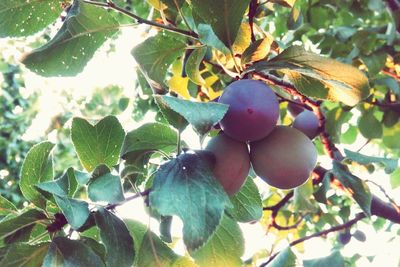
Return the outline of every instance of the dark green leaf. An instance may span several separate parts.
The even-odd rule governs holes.
[[[335,176],[347,190],[346,190],[354,199],[359,205],[364,212],[369,216],[371,215],[371,206],[372,196],[370,191],[366,183],[359,178],[350,173],[347,167],[339,162],[335,161],[333,163],[333,167],[332,171]]]
[[[27,36],[35,33],[41,30],[54,21],[59,17],[62,11],[61,5],[59,2],[52,0],[35,0],[31,1],[21,0],[15,0],[11,1],[0,1],[0,37],[12,37]]]
[[[126,198],[124,198],[122,186],[120,177],[108,173],[97,178],[90,182],[88,189],[88,194],[89,198],[93,201],[104,201],[110,203],[117,203],[122,201]]]
[[[74,174],[76,179],[80,185],[85,185],[90,179],[90,174],[88,173],[77,170],[74,170]]]
[[[372,163],[376,163],[383,164],[385,167],[385,172],[388,174],[393,172],[397,169],[398,165],[398,159],[383,158],[379,157],[375,157],[363,155],[362,154],[345,149],[345,153],[347,158],[360,164],[367,165]]]
[[[305,260],[303,262],[304,267],[327,267],[325,266],[334,267],[343,267],[345,266],[343,257],[340,253],[339,251],[334,251],[333,253],[326,257],[318,258],[317,259]]]
[[[202,103],[204,102],[194,102],[192,101],[179,99],[175,97],[167,96],[162,96],[163,99],[171,109],[183,116],[194,128],[198,134],[203,135],[210,131],[212,127],[221,120],[227,111],[229,107],[228,105],[212,102]]]
[[[72,122],[71,133],[71,138],[79,158],[82,164],[86,170],[91,171],[101,164],[106,164],[109,168],[117,164],[119,160],[119,155],[125,134],[124,130],[116,117],[112,116],[107,116],[93,126],[87,120],[80,118],[74,118]]]
[[[33,245],[22,243],[18,243],[14,244],[9,248],[7,253],[4,257],[0,262],[0,266],[5,267],[41,267],[45,256],[48,250],[50,243],[40,243]]]
[[[244,240],[239,225],[227,216],[224,216],[220,224],[212,236],[207,243],[192,254],[192,256],[199,267],[215,266],[222,267],[228,267],[243,266],[241,258],[244,252]]]
[[[191,80],[196,84],[204,86],[206,83],[204,79],[201,75],[199,68],[202,61],[205,55],[207,50],[206,46],[194,50],[189,56],[186,63],[185,68],[186,73],[190,80]]]
[[[31,225],[32,226],[43,221],[45,218],[46,220],[46,215],[40,211],[33,209],[32,209],[17,215],[9,219],[6,219],[0,222],[0,240],[2,240],[13,235],[18,231],[22,229],[28,229],[30,233],[32,229]]]
[[[377,52],[370,55],[361,57],[362,61],[364,62],[368,69],[368,73],[370,77],[372,77],[380,72],[381,69],[385,66],[387,54],[383,52]]]
[[[280,54],[271,60],[258,62],[246,70],[246,73],[253,71],[266,71],[279,69],[284,70],[289,70],[318,80],[325,85],[327,93],[323,99],[334,101],[341,101],[347,105],[353,106],[369,95],[369,83],[367,77],[360,71],[354,67],[329,58],[323,57],[313,53],[305,51],[302,47],[296,46],[292,46],[285,50]]]
[[[74,170],[73,168],[69,168],[61,177],[55,180],[51,181],[49,181],[37,184],[36,187],[41,190],[49,193],[63,197],[68,197],[66,196],[72,197],[77,187],[77,182],[75,178]]]
[[[241,187],[240,191],[230,198],[231,203],[233,204],[233,208],[229,208],[227,211],[234,219],[240,222],[250,222],[259,220],[262,216],[263,211],[262,206],[262,202],[261,197],[259,193],[258,188],[254,182],[252,177],[247,177],[245,184]]]
[[[296,266],[296,256],[292,251],[290,247],[287,247],[287,248],[280,252],[268,265],[268,267],[289,267]]]
[[[210,25],[217,36],[225,45],[227,47],[231,47],[235,40],[245,12],[248,7],[250,0],[192,0],[191,2],[193,9],[202,19],[205,23]]]
[[[13,203],[8,200],[4,197],[0,195],[0,216],[4,216],[8,215],[17,211],[17,209]]]
[[[95,52],[106,40],[114,35],[118,31],[119,25],[112,15],[103,8],[99,8],[81,1],[74,1],[72,6],[63,25],[53,39],[43,46],[35,50],[29,54],[23,59],[23,63],[31,70],[43,76],[73,76],[81,72],[89,60],[91,59]]]
[[[381,138],[383,133],[383,130],[382,125],[380,121],[376,119],[372,112],[367,112],[363,114],[362,115],[358,121],[358,125],[360,132],[364,137],[368,139]]]
[[[90,212],[88,207],[88,203],[75,199],[53,195],[57,204],[73,229],[77,229],[81,227],[86,221],[89,216]]]
[[[95,254],[96,253],[104,262],[105,260],[106,250],[103,244],[101,244],[96,240],[92,238],[83,236],[81,236],[80,239],[81,242],[91,248]]]
[[[162,96],[158,95],[154,97],[158,106],[159,107],[162,114],[169,124],[175,128],[180,132],[181,132],[185,129],[188,124],[188,123],[185,118],[178,113],[172,110],[163,99]]]
[[[149,83],[155,90],[163,92],[167,87],[164,81],[168,68],[175,60],[178,57],[182,54],[186,45],[182,38],[168,34],[160,33],[155,36],[149,38],[137,46],[132,50],[132,54]]]
[[[121,152],[121,157],[126,158],[133,153],[141,155],[144,154],[157,151],[171,152],[176,148],[178,135],[174,130],[167,125],[159,123],[147,123],[132,131],[127,133]]]
[[[106,267],[98,255],[93,252],[93,250],[82,242],[77,240],[71,240],[65,237],[55,237],[52,242],[43,262],[43,267],[55,267],[53,266],[62,267]]]
[[[229,200],[222,187],[213,176],[207,155],[194,154],[184,153],[160,167],[153,182],[153,186],[150,195],[150,205],[162,215],[177,215],[183,222],[183,236],[184,242],[190,252],[199,248],[208,240],[219,224],[225,207]]]
[[[229,50],[221,41],[215,34],[210,25],[202,23],[201,23],[197,25],[197,31],[199,36],[199,40],[200,40],[202,44],[212,47],[226,54],[229,53]]]
[[[100,234],[102,242],[106,249],[106,266],[112,267],[116,266],[123,267],[131,267],[133,264],[135,254],[134,253],[134,242],[132,238],[129,233],[128,229],[124,222],[112,213],[105,209],[101,208],[95,214],[96,224],[100,229]]]
[[[160,233],[160,238],[165,242],[170,243],[172,242],[171,229],[172,221],[173,217],[171,216],[161,216],[160,221],[160,225],[159,229]]]
[[[32,202],[37,206],[41,208],[44,208],[46,204],[46,200],[42,196],[34,187],[37,183],[48,181],[53,179],[53,168],[52,157],[49,155],[55,144],[48,142],[42,142],[32,147],[29,151],[22,165],[21,171],[20,188],[22,193],[26,199]]]

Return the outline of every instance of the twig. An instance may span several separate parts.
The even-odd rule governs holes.
[[[304,216],[300,214],[300,218],[293,224],[292,225],[282,226],[277,223],[275,219],[276,217],[272,216],[272,222],[271,226],[279,230],[288,230],[293,229],[298,227],[299,225],[303,220],[305,216]]]
[[[305,236],[296,240],[292,241],[289,245],[291,247],[310,239],[314,238],[315,237],[324,236],[328,234],[329,233],[342,230],[350,227],[367,216],[364,213],[360,213],[356,215],[354,219],[350,220],[345,223],[338,225],[326,230],[312,234],[312,235]],[[265,266],[273,260],[280,252],[277,252],[269,258],[266,262],[261,264],[260,267],[264,267]]]
[[[258,6],[258,0],[251,0],[249,5],[248,18],[251,34],[251,42],[255,42],[256,40],[254,32],[254,18],[256,14]]]
[[[184,36],[189,37],[194,39],[198,39],[198,35],[196,33],[177,28],[169,25],[166,25],[149,20],[143,18],[129,11],[118,6],[114,3],[111,0],[106,3],[89,0],[84,0],[85,3],[93,5],[111,9],[115,10],[125,15],[134,19],[139,23],[145,24],[162,29],[180,34]]]
[[[263,210],[269,210],[273,211],[278,210],[284,206],[293,196],[294,195],[294,191],[292,190],[283,198],[276,204],[273,206],[264,207]]]
[[[395,79],[398,81],[400,81],[400,76],[399,76],[395,73],[393,73],[386,69],[382,69],[381,71],[382,73]]]
[[[394,200],[394,199],[390,197],[382,186],[375,182],[371,180],[366,179],[365,182],[368,182],[373,184],[379,188],[380,190],[390,202],[397,211],[399,214],[400,212],[400,206],[398,205],[397,204]]]
[[[129,197],[125,198],[125,200],[121,202],[117,203],[109,204],[103,208],[107,209],[115,209],[115,207],[119,206],[137,198],[141,197],[146,196],[150,193],[151,189],[147,189],[147,190],[138,193]]]

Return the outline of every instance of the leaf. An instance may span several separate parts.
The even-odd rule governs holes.
[[[95,213],[96,224],[100,229],[100,234],[102,242],[106,249],[106,266],[112,267],[114,266],[125,267],[129,267],[133,265],[134,257],[134,242],[132,238],[129,233],[128,229],[124,222],[115,215],[105,209],[101,208]]]
[[[217,37],[224,43],[226,47],[231,47],[235,40],[244,15],[249,4],[250,0],[191,0],[192,8],[202,19],[206,24],[210,25]]]
[[[232,48],[234,55],[235,55],[239,54],[240,56],[251,43],[251,30],[250,26],[248,22],[241,23],[241,24],[235,40],[232,46]]]
[[[323,99],[334,101],[340,101],[347,105],[353,106],[369,95],[369,83],[367,77],[360,71],[354,67],[329,58],[320,56],[311,52],[306,51],[301,47],[297,46],[293,46],[288,48],[271,60],[258,62],[247,69],[245,73],[256,71],[283,70],[289,70],[320,81],[325,86],[327,91],[326,95]],[[313,95],[307,94],[307,96],[315,96]]]
[[[107,116],[99,121],[93,127],[87,120],[80,118],[74,118],[72,122],[71,131],[71,139],[80,160],[85,169],[90,172],[97,166],[101,164],[106,164],[109,168],[117,164],[119,160],[119,155],[125,134],[124,130],[116,117],[112,116]]]
[[[300,27],[303,23],[303,16],[300,9],[293,7],[290,14],[289,18],[287,22],[287,26],[289,30],[295,30]]]
[[[213,266],[224,267],[229,267],[242,266],[242,261],[240,257],[244,254],[244,240],[238,223],[226,216],[224,216],[220,224],[212,236],[206,244],[192,254],[192,256],[199,267]]]
[[[258,188],[254,182],[252,177],[248,177],[238,193],[237,193],[229,198],[233,206],[232,208],[227,209],[228,214],[232,216],[236,221],[243,222],[250,222],[259,220],[262,216],[263,210],[261,197],[259,193]]]
[[[227,111],[229,107],[228,105],[213,102],[209,102],[205,103],[179,99],[175,97],[167,96],[162,96],[163,99],[171,109],[183,116],[194,128],[198,134],[203,135],[210,131],[212,127],[221,120]]]
[[[53,195],[55,199],[56,203],[61,210],[62,212],[73,229],[77,229],[79,228],[85,223],[89,216],[90,212],[88,207],[88,203],[75,199]]]
[[[74,175],[76,179],[80,185],[85,185],[90,179],[90,174],[88,173],[77,170],[74,170]]]
[[[108,173],[94,179],[88,186],[88,195],[91,200],[96,202],[99,201],[104,201],[108,203],[117,203],[122,201],[125,199],[124,196],[120,177],[112,174]]]
[[[367,165],[371,163],[377,163],[381,164],[385,166],[385,171],[388,175],[389,174],[393,172],[397,169],[398,165],[398,159],[383,158],[379,157],[368,156],[355,152],[345,149],[345,153],[347,158],[358,163],[363,165]]]
[[[61,177],[55,180],[46,182],[40,183],[36,185],[37,188],[46,192],[57,195],[63,197],[68,197],[66,196],[72,197],[77,187],[77,182],[75,178],[74,168],[69,168]]]
[[[276,256],[268,265],[268,267],[289,267],[296,266],[296,256],[292,251],[290,247],[287,247]]]
[[[159,95],[154,96],[154,97],[159,108],[162,114],[169,124],[175,128],[180,132],[181,132],[185,129],[188,124],[188,123],[185,118],[178,113],[172,110],[163,99],[161,95]]]
[[[55,237],[52,242],[43,262],[43,267],[55,267],[53,266],[62,267],[106,267],[98,255],[94,253],[92,249],[79,240],[71,240],[65,237]]]
[[[220,51],[225,54],[229,54],[229,50],[221,41],[215,34],[211,26],[207,24],[201,23],[197,25],[197,31],[199,36],[199,40],[200,40],[202,44],[212,47]]]
[[[129,155],[133,153],[138,154],[144,154],[157,151],[171,152],[172,150],[176,148],[178,135],[174,130],[167,125],[159,123],[147,123],[132,131],[127,133],[121,152],[121,156],[126,159]]]
[[[159,91],[164,92],[167,87],[164,81],[168,68],[175,60],[178,57],[183,53],[186,44],[182,39],[170,34],[158,33],[157,35],[147,39],[142,43],[138,45],[132,50],[132,54],[151,87]]]
[[[31,35],[41,30],[50,24],[58,18],[62,11],[60,3],[53,0],[33,0],[29,1],[23,0],[15,0],[11,1],[0,1],[0,37],[18,37]]]
[[[299,213],[308,213],[306,212],[314,213],[318,211],[318,207],[316,206],[314,201],[312,199],[313,192],[313,188],[312,179],[308,179],[308,181],[302,185],[294,189],[294,200],[295,210]]]
[[[347,167],[339,162],[334,160],[333,167],[332,171],[335,176],[341,183],[345,187],[347,192],[351,195],[365,213],[369,216],[371,216],[371,206],[372,196],[370,191],[366,183],[356,176],[350,173]]]
[[[14,234],[18,231],[22,229],[27,228],[29,227],[31,232],[34,225],[46,219],[46,215],[40,211],[35,209],[30,209],[23,213],[16,215],[16,216],[9,219],[5,219],[0,222],[0,240],[2,240]]]
[[[342,134],[342,128],[343,124],[351,118],[351,113],[347,112],[343,109],[339,107],[335,107],[327,112],[325,117],[326,121],[325,128],[334,143],[338,143],[340,142],[340,138]]]
[[[199,248],[208,240],[219,224],[225,207],[229,200],[222,187],[213,176],[207,155],[185,153],[161,166],[155,177],[150,195],[150,206],[162,215],[177,215],[183,222],[183,240],[189,251],[193,251]]]
[[[202,61],[205,55],[207,50],[207,46],[204,46],[194,50],[189,56],[186,63],[185,68],[186,73],[190,80],[191,80],[196,84],[204,86],[206,82],[205,81],[201,75],[199,68]]]
[[[171,216],[161,216],[160,221],[159,231],[160,233],[160,238],[165,242],[170,243],[172,242],[171,229],[172,221],[173,217]]]
[[[45,242],[32,245],[23,243],[18,243],[14,244],[9,248],[7,253],[4,257],[0,262],[0,266],[5,267],[41,267],[45,256],[48,250],[50,243]]]
[[[363,114],[362,115],[358,121],[358,125],[360,133],[366,138],[369,139],[381,138],[383,134],[383,129],[382,125],[380,121],[376,119],[372,112],[367,112]]]
[[[396,169],[390,176],[390,183],[393,189],[398,188],[400,185],[400,168]]]
[[[62,26],[53,39],[43,46],[26,55],[22,61],[27,68],[43,76],[73,76],[81,72],[87,63],[93,56],[95,52],[106,40],[114,35],[118,30],[119,24],[107,10],[96,7],[90,4],[86,4],[82,1],[74,1]]]
[[[21,176],[19,185],[22,193],[25,198],[33,203],[38,207],[43,208],[46,206],[46,200],[42,196],[33,186],[41,182],[49,181],[53,179],[53,168],[52,157],[49,155],[54,146],[55,145],[51,143],[46,141],[38,144],[32,147],[29,151],[22,165],[21,172]]]
[[[385,66],[387,54],[383,52],[376,52],[372,54],[367,56],[362,56],[361,58],[364,63],[367,67],[369,76],[372,77],[379,73],[381,69]]]
[[[178,255],[170,248],[156,235],[143,224],[133,220],[124,220],[134,241],[135,253],[135,262],[134,266],[156,267],[160,266],[171,266],[178,259]]]
[[[261,60],[266,58],[270,51],[271,45],[272,45],[274,40],[273,40],[272,36],[268,35],[267,37],[257,40],[248,47],[246,49],[243,53],[241,59],[241,64],[244,65],[253,62]]]
[[[13,203],[8,200],[4,197],[0,195],[0,216],[6,216],[12,213],[16,213],[17,209]]]
[[[271,0],[272,3],[275,3],[283,6],[292,8],[294,5],[296,1],[297,0]]]
[[[308,260],[304,260],[303,263],[304,267],[323,267],[327,266],[332,267],[343,267],[345,266],[345,262],[343,257],[340,253],[339,251],[333,251],[329,256],[315,259]]]

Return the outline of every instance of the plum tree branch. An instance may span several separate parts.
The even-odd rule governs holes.
[[[258,6],[258,0],[251,0],[249,5],[248,18],[251,34],[251,42],[255,42],[256,40],[254,32],[254,18],[256,14]]]
[[[100,2],[89,0],[84,0],[85,3],[97,6],[114,10],[134,19],[140,24],[145,24],[172,32],[177,33],[190,38],[197,39],[198,39],[198,35],[194,32],[181,29],[178,28],[173,26],[163,24],[153,21],[145,19],[129,11],[120,7],[110,0],[107,1],[107,3]]]

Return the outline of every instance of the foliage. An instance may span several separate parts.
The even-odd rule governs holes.
[[[0,266],[41,266],[243,266],[244,238],[238,223],[259,221],[278,246],[285,239],[290,246],[267,257],[267,247],[262,252],[254,251],[246,265],[292,266],[301,261],[301,243],[315,237],[326,237],[335,246],[329,256],[302,261],[304,266],[354,266],[359,257],[346,257],[338,251],[343,247],[327,233],[342,231],[351,238],[350,231],[361,220],[374,226],[378,231],[393,230],[400,221],[400,208],[385,191],[386,202],[379,199],[362,175],[384,170],[393,188],[399,187],[400,123],[400,55],[399,17],[392,5],[375,0],[346,1],[326,0],[227,1],[137,0],[93,1],[80,0],[34,1],[15,0],[0,4],[0,37],[47,36],[47,30],[56,28],[57,32],[50,40],[25,55],[21,63],[28,69],[42,76],[73,76],[81,72],[102,45],[116,37],[120,28],[145,24],[155,30],[144,32],[146,39],[131,51],[138,65],[138,96],[131,101],[116,86],[99,90],[88,100],[70,101],[69,107],[82,109],[81,116],[73,118],[66,107],[50,128],[58,130],[59,144],[40,139],[34,147],[20,140],[36,112],[29,109],[34,104],[35,96],[27,99],[21,96],[22,81],[18,80],[19,67],[0,61],[3,80],[0,95],[0,175],[7,178],[0,181]],[[295,103],[314,112],[320,123],[319,136],[312,141],[317,146],[320,159],[328,157],[332,170],[317,166],[308,182],[293,190],[284,191],[269,187],[265,195],[252,172],[239,192],[229,198],[212,173],[213,156],[202,151],[191,151],[181,134],[190,124],[202,142],[213,133],[229,107],[210,101],[218,98],[228,83],[241,78],[257,79],[270,84],[280,101],[280,125],[290,125],[294,118],[287,112],[287,102]],[[149,228],[134,221],[121,219],[114,211],[115,207],[141,196],[149,214],[160,222],[160,237]],[[188,255],[182,256],[174,253],[170,227],[176,215],[183,223],[183,239]],[[132,119],[136,120],[149,112],[155,112],[155,120],[132,129],[125,126],[116,115],[132,106]],[[354,142],[367,144],[375,155],[367,155],[350,146]],[[24,198],[30,204],[20,209]],[[17,192],[17,179],[22,196]],[[63,127],[69,120],[72,127]],[[9,23],[18,18],[19,24]],[[364,240],[360,234],[353,237]]]

